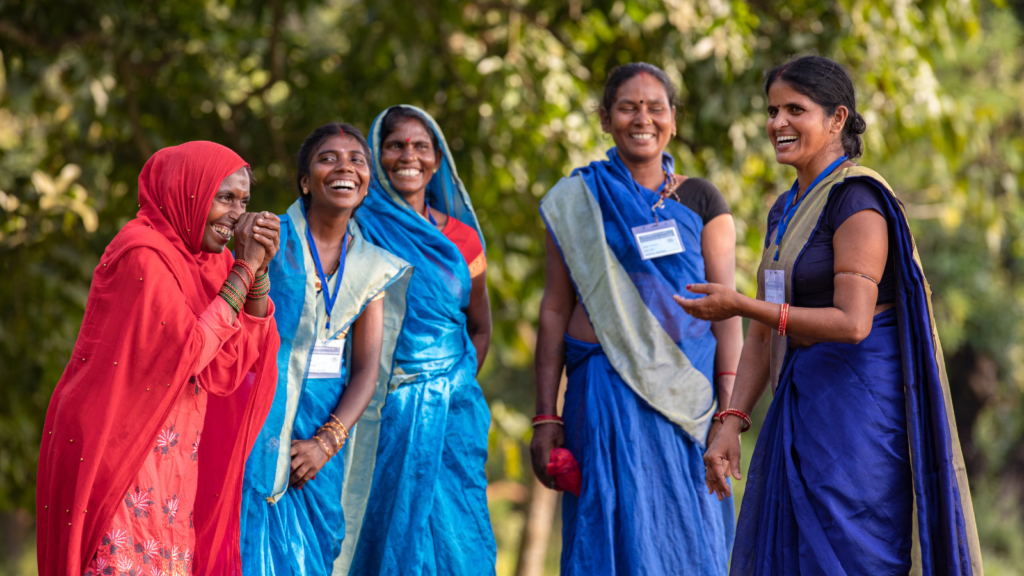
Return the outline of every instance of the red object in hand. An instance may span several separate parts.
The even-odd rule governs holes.
[[[581,471],[578,463],[570,451],[563,448],[554,448],[551,452],[549,462],[546,468],[546,472],[555,479],[555,489],[559,491],[567,491],[579,497],[581,491],[582,481]]]

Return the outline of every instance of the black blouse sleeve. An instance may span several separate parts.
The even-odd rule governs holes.
[[[717,216],[724,214],[731,214],[729,207],[721,193],[712,183],[704,179],[689,177],[677,188],[677,194],[681,203],[701,217],[703,223],[706,224]]]

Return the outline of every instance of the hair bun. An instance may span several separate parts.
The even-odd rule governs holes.
[[[861,114],[853,110],[852,116],[847,123],[848,130],[857,135],[863,134],[867,128],[866,122]]]

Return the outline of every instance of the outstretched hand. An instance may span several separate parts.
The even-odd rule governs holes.
[[[720,284],[709,283],[705,284],[694,284],[686,286],[688,292],[696,294],[704,294],[705,298],[686,298],[674,294],[673,299],[690,315],[701,320],[716,321],[724,320],[738,315],[739,301],[742,296],[732,288]]]

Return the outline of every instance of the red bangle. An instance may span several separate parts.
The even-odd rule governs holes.
[[[714,375],[713,379],[717,380],[716,379],[721,376],[730,375],[735,376],[737,373],[734,371],[722,371],[724,372],[719,372]]]
[[[789,304],[787,303],[781,304],[779,322],[778,333],[780,336],[784,336],[786,332],[787,320],[788,322]]]
[[[752,422],[749,416],[745,413],[739,410],[731,409],[722,411],[718,414],[719,422],[723,424],[726,416],[736,416],[742,419],[745,425],[741,428],[741,432],[745,432],[752,426]]]
[[[541,414],[536,416],[532,420],[532,427],[536,428],[538,426],[544,424],[556,424],[564,427],[564,422],[562,418],[556,415]]]
[[[543,414],[539,414],[533,418],[531,422],[536,423],[543,420],[553,420],[559,422],[565,422],[561,417],[556,415]]]
[[[249,286],[251,286],[255,281],[256,276],[250,265],[245,261],[237,258],[234,262],[233,266],[238,266],[244,269],[248,274],[250,278]]]
[[[247,291],[251,289],[251,286],[246,283],[246,278],[233,267],[232,268],[229,273],[230,278],[230,274],[234,274],[239,277],[245,287]]]

